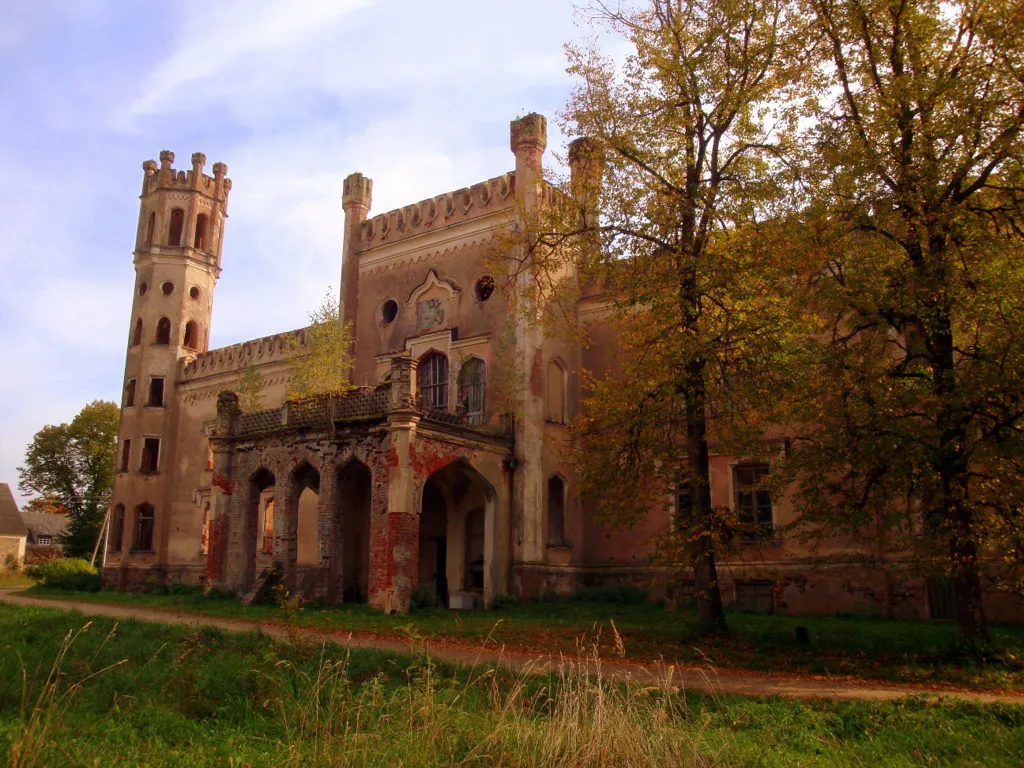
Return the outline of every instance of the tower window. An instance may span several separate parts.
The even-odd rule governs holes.
[[[155,512],[153,507],[147,503],[142,503],[136,509],[136,515],[135,532],[132,550],[135,551],[149,552],[153,550],[153,539],[155,516]]]
[[[199,330],[199,324],[193,320],[186,323],[184,333],[183,345],[189,349],[198,349],[200,335]]]
[[[117,504],[114,510],[113,524],[110,542],[110,552],[121,552],[122,547],[125,518],[125,508],[123,504]]]
[[[143,330],[143,322],[141,317],[137,319],[132,336],[131,345],[136,346],[141,343]]]
[[[170,223],[168,241],[168,245],[173,246],[180,246],[182,236],[184,221],[184,209],[176,208],[171,211],[170,218]]]
[[[162,284],[161,289],[164,295],[169,295],[174,291],[174,285],[171,281],[167,281]]]
[[[147,405],[153,407],[162,407],[164,403],[164,377],[152,377],[150,383],[149,397]]]
[[[139,295],[144,296],[148,289],[148,285],[144,280],[139,287]]]
[[[197,286],[192,286],[189,291],[189,295],[191,299],[195,300],[199,299],[201,295],[201,289]]]
[[[160,438],[144,438],[144,443],[140,466],[140,472],[144,474],[155,474],[158,470],[160,446]]]
[[[154,343],[158,345],[170,345],[171,327],[170,319],[163,317],[158,321]]]
[[[384,324],[388,325],[396,319],[398,312],[398,303],[392,299],[388,299],[383,304],[381,308],[381,318]]]
[[[193,247],[198,250],[205,250],[206,246],[208,219],[208,215],[204,213],[200,213],[197,217]]]
[[[148,248],[152,245],[155,226],[155,212],[150,212],[147,225],[146,236],[144,243],[144,247]]]
[[[447,409],[448,405],[448,360],[444,355],[436,352],[429,355],[419,366],[419,385],[422,407],[426,408]]]
[[[549,477],[548,486],[548,546],[564,546],[565,541],[564,532],[564,521],[565,491],[563,479],[556,475]]]
[[[125,400],[124,407],[134,407],[135,402],[136,378],[128,381],[125,390]]]
[[[548,363],[547,370],[546,417],[547,421],[559,424],[565,423],[566,410],[565,403],[565,370],[558,361],[553,360]]]
[[[125,438],[122,444],[122,448],[119,466],[119,471],[124,472],[128,471],[130,459],[130,449],[131,441],[129,438]]]

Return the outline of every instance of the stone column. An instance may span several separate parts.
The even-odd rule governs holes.
[[[224,391],[218,395],[216,425],[210,439],[213,456],[212,485],[210,505],[210,525],[207,560],[206,588],[239,589],[240,574],[228,555],[231,532],[231,504],[235,489],[235,485],[232,479],[232,450],[230,440],[239,413],[238,398],[234,392]]]
[[[284,473],[283,483],[279,479],[275,487],[275,498],[273,544],[273,564],[280,569],[282,575],[281,580],[287,589],[294,592],[297,587],[297,546],[298,502],[301,492],[291,472]],[[275,478],[279,477],[275,472]]]
[[[340,588],[343,565],[344,547],[340,546],[342,518],[339,514],[341,501],[340,495],[341,491],[337,482],[337,456],[333,454],[325,457],[320,470],[320,484],[318,510],[318,567],[327,571],[318,584],[316,595],[325,597],[329,602],[340,602],[342,592]]]

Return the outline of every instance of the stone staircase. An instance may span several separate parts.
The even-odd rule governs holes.
[[[288,598],[288,605],[291,607],[297,607],[303,602],[312,598],[313,592],[321,578],[326,576],[327,572],[327,568],[312,568],[307,571],[298,587]]]
[[[241,600],[241,605],[246,607],[256,602],[261,602],[265,599],[271,588],[277,584],[279,580],[279,574],[274,568],[267,568],[259,573],[250,590]]]

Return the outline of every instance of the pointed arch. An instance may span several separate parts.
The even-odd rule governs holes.
[[[546,414],[546,420],[551,423],[562,424],[566,422],[567,405],[566,400],[566,368],[559,358],[552,358],[547,365],[545,406]]]
[[[565,546],[565,540],[566,481],[558,472],[549,476],[547,486],[547,542],[548,546]]]
[[[198,349],[201,337],[199,324],[194,320],[190,320],[185,325],[183,337],[183,346],[193,350]]]
[[[157,324],[154,340],[154,344],[159,345],[169,345],[171,336],[171,321],[166,317],[161,317]]]
[[[173,208],[170,213],[170,218],[168,240],[168,246],[180,246],[183,232],[185,212],[180,208]]]

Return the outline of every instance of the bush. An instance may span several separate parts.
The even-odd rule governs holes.
[[[28,576],[38,581],[45,587],[75,591],[99,591],[101,584],[99,570],[83,559],[71,558],[58,558],[42,563],[29,566],[26,570]]]
[[[1,570],[14,574],[20,573],[21,569],[21,563],[16,554],[10,553],[5,555],[3,565]]]
[[[502,610],[519,606],[521,604],[519,598],[509,594],[497,594],[492,600],[490,607],[493,610]]]

